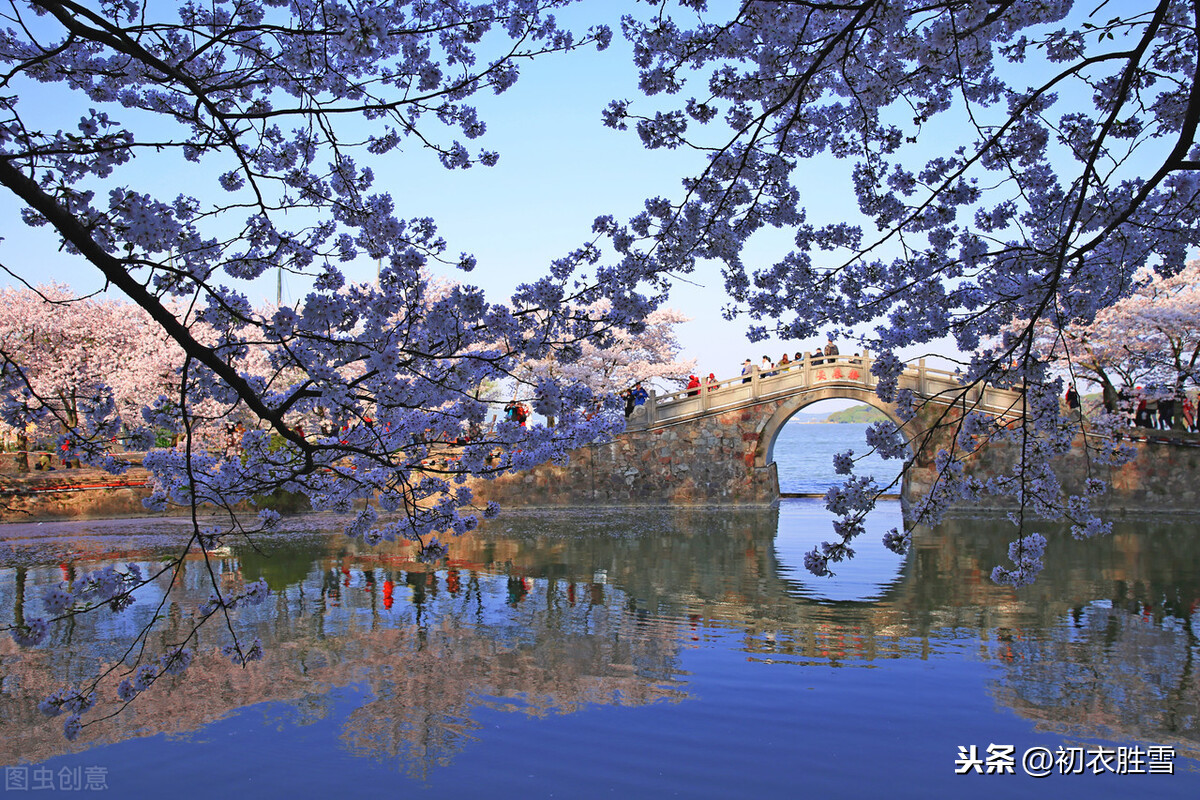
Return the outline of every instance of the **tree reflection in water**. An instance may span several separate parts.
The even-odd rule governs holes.
[[[121,635],[152,611],[164,586],[145,594],[122,616],[87,617],[55,630],[51,642],[29,651],[0,640],[1,763],[41,760],[143,735],[192,733],[247,706],[274,701],[294,710],[288,724],[303,724],[334,715],[330,691],[344,686],[362,692],[356,708],[338,721],[347,750],[421,778],[470,749],[484,708],[536,717],[575,713],[593,706],[638,706],[667,701],[708,702],[689,691],[688,651],[730,641],[753,663],[857,667],[888,659],[962,658],[964,641],[998,672],[989,689],[998,703],[1065,737],[1173,744],[1183,756],[1200,757],[1196,626],[1200,589],[1200,545],[1187,521],[1121,526],[1107,539],[1081,544],[1053,535],[1046,570],[1036,584],[1016,592],[986,578],[1011,538],[1006,523],[963,519],[917,535],[913,552],[870,580],[871,591],[850,599],[798,582],[790,549],[777,541],[781,512],[641,511],[629,513],[559,512],[507,517],[455,544],[450,561],[435,569],[416,563],[406,545],[364,548],[340,536],[297,531],[218,560],[231,586],[265,576],[274,593],[268,603],[239,611],[237,625],[266,644],[266,660],[242,670],[215,652],[224,641],[218,630],[204,630],[193,666],[71,744],[35,708],[43,696],[119,657]],[[24,590],[62,571],[90,569],[111,561],[153,561],[171,545],[171,534],[161,527],[58,527],[52,535],[21,542],[22,526],[8,526],[10,549],[0,556],[0,611],[9,621],[35,600]],[[191,563],[157,640],[170,641],[184,625],[180,613],[204,587]],[[112,687],[101,699],[117,711]]]
[[[1097,602],[1075,612],[1070,623],[1043,633],[1004,643],[998,656],[1005,667],[1004,678],[993,685],[997,700],[1025,717],[1038,721],[1039,728],[1072,737],[1108,738],[1114,735],[1145,741],[1170,741],[1182,752],[1200,753],[1200,687],[1195,668],[1197,642],[1190,621],[1166,624],[1149,613],[1138,613]]]
[[[997,652],[998,661],[1005,666],[1004,678],[994,684],[994,694],[1001,703],[1038,722],[1039,728],[1074,737],[1106,737],[1115,734],[1147,741],[1167,741],[1195,757],[1200,753],[1200,676],[1196,675],[1200,646],[1195,625],[1200,624],[1200,563],[1192,527],[1141,524],[1118,529],[1109,546],[1094,554],[1097,573],[1091,601],[1078,594],[1057,624],[1034,628],[1021,637],[1014,635]]]

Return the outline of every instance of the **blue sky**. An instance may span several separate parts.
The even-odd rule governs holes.
[[[498,165],[453,172],[443,169],[432,154],[419,149],[393,154],[376,164],[377,187],[392,193],[400,216],[434,217],[453,254],[471,251],[479,260],[472,274],[451,276],[481,285],[495,301],[506,297],[513,287],[544,272],[550,262],[588,239],[593,218],[603,213],[625,218],[637,212],[644,198],[655,195],[678,196],[682,177],[703,167],[703,156],[693,151],[645,151],[634,131],[618,132],[603,127],[600,113],[611,99],[638,97],[637,80],[627,44],[618,33],[607,52],[588,50],[524,63],[519,83],[503,95],[474,98],[489,131],[479,145],[502,153]],[[823,341],[750,343],[745,339],[746,320],[726,321],[720,315],[726,296],[720,272],[712,265],[676,285],[669,303],[693,318],[679,329],[685,357],[697,358],[700,373],[714,372],[720,377],[736,374],[743,359],[814,349]],[[95,269],[58,251],[46,231],[25,227],[9,197],[0,197],[0,259],[28,275],[34,266],[33,282],[61,281],[84,293],[100,287]],[[823,221],[856,218],[848,162],[824,161],[806,165],[800,182],[804,203],[827,217]],[[181,190],[206,198],[214,171],[172,162],[166,165],[145,164],[139,172],[142,181],[168,198]],[[88,103],[39,85],[37,102],[54,113],[64,127],[73,125]],[[746,263],[774,261],[787,241],[786,234],[755,242]],[[258,281],[248,292],[255,301],[275,298],[274,277]],[[375,262],[362,261],[346,269],[349,280],[373,279]],[[613,5],[591,3],[572,14],[604,12],[615,30],[620,29]],[[284,300],[291,303],[301,299],[307,288],[285,277]],[[127,119],[129,112],[119,109],[112,112],[115,119]]]

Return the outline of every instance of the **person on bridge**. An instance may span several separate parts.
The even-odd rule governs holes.
[[[520,427],[525,427],[530,412],[528,407],[523,403],[513,399],[505,408],[506,417],[509,421],[516,422]]]
[[[1065,401],[1069,413],[1074,414],[1078,413],[1081,406],[1079,396],[1076,388],[1074,384],[1070,384],[1065,395]]]
[[[635,407],[643,405],[647,402],[649,396],[647,391],[640,381],[632,387],[631,394]]]
[[[1118,413],[1124,420],[1126,426],[1133,426],[1135,423],[1135,406],[1133,390],[1129,385],[1122,385],[1118,392],[1117,403],[1117,409]]]
[[[785,351],[778,363],[778,367],[780,372],[786,372],[790,367],[791,361],[790,363],[788,355]]]
[[[238,442],[236,435],[236,427],[234,423],[227,423],[225,426],[225,457],[229,459],[236,458]]]
[[[1149,420],[1151,416],[1147,399],[1143,387],[1136,387],[1135,404],[1136,409],[1134,421],[1135,426],[1140,427],[1150,427]]]
[[[706,391],[711,392],[717,389],[718,382],[714,373],[710,373],[705,380]]]
[[[760,365],[760,372],[769,372],[774,370],[775,365],[767,355],[763,355]]]
[[[751,374],[753,369],[751,360],[748,358],[744,360],[741,372],[743,379],[742,383],[751,383]]]
[[[699,396],[701,383],[699,379],[696,375],[689,375],[689,379],[687,384],[688,396]]]
[[[1167,387],[1162,393],[1158,402],[1158,428],[1165,430],[1169,430],[1174,426],[1175,418],[1175,396],[1173,388]]]
[[[825,346],[823,354],[827,357],[830,357],[839,355],[839,351],[837,346],[831,338],[829,338]]]

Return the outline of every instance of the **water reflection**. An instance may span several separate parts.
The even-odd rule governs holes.
[[[992,685],[997,700],[1025,717],[1037,720],[1040,729],[1072,736],[1088,736],[1097,730],[1142,740],[1181,739],[1195,753],[1197,721],[1200,717],[1200,685],[1196,672],[1196,644],[1191,618],[1156,621],[1151,612],[1134,612],[1099,601],[1073,611],[1069,623],[1036,635],[1008,640],[998,654],[1006,667],[1004,679]]]
[[[819,503],[785,503],[781,508],[775,547],[780,577],[785,581],[790,595],[822,602],[873,602],[885,598],[902,579],[903,561],[881,543],[885,531],[903,524],[898,502],[889,504],[865,519],[865,532],[853,542],[854,556],[851,562],[830,565],[834,572],[833,576],[817,578],[803,567],[805,553],[833,538],[828,523],[829,515]]]
[[[861,564],[846,564],[838,581],[823,584],[802,571],[802,553],[826,531],[814,504],[787,504],[772,512],[648,511],[596,514],[560,512],[505,518],[454,545],[452,559],[435,570],[415,562],[407,545],[366,548],[338,536],[296,530],[214,560],[221,581],[232,588],[264,576],[273,590],[268,603],[239,611],[236,625],[268,646],[265,661],[242,670],[216,652],[229,635],[215,626],[202,630],[193,667],[70,743],[34,707],[43,696],[123,658],[122,638],[151,620],[166,589],[165,578],[122,615],[90,615],[55,629],[48,644],[28,651],[0,639],[0,763],[38,762],[105,743],[197,731],[250,705],[276,701],[294,710],[288,724],[301,725],[338,715],[329,697],[340,687],[362,692],[354,709],[337,719],[344,748],[419,777],[467,755],[485,709],[540,718],[602,707],[635,707],[666,703],[705,704],[712,729],[693,732],[715,748],[737,706],[734,686],[764,678],[761,669],[870,667],[884,661],[935,661],[945,670],[968,659],[993,665],[988,690],[999,705],[1062,737],[1173,745],[1190,758],[1200,757],[1200,701],[1195,669],[1200,598],[1200,543],[1190,522],[1121,524],[1110,539],[1081,544],[1053,535],[1045,571],[1037,584],[1017,592],[991,584],[987,573],[1004,555],[1010,530],[1000,522],[959,520],[916,536],[914,551],[904,560],[867,550]],[[0,568],[0,618],[9,623],[37,603],[32,587],[115,561],[153,565],[179,540],[165,524],[43,528],[9,526]],[[177,640],[192,606],[208,595],[204,563],[192,558],[166,607],[153,644]],[[713,653],[731,645],[742,655],[738,666],[722,667],[718,688],[694,689]],[[101,702],[100,717],[118,708]],[[782,708],[777,724],[792,724]]]

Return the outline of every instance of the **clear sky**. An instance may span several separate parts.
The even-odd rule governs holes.
[[[497,97],[479,95],[474,101],[489,129],[479,145],[501,153],[498,165],[453,172],[443,169],[432,154],[416,148],[393,154],[375,165],[378,188],[392,193],[400,216],[431,216],[455,254],[464,250],[478,257],[478,266],[472,274],[450,276],[483,286],[493,300],[505,299],[513,287],[546,271],[549,262],[588,240],[593,219],[603,213],[623,219],[637,212],[647,196],[679,197],[681,177],[703,167],[703,155],[693,151],[645,151],[634,131],[616,132],[601,125],[601,111],[611,99],[638,97],[637,81],[628,46],[618,32],[607,52],[589,50],[543,58],[522,66],[522,77],[512,89]],[[743,360],[813,349],[823,341],[750,343],[745,339],[746,320],[724,321],[720,311],[727,298],[718,269],[711,265],[678,284],[669,303],[693,318],[679,330],[685,358],[696,358],[701,373],[715,372],[720,377],[736,374]],[[28,275],[33,265],[34,282],[62,281],[84,293],[100,286],[96,271],[81,260],[57,252],[46,231],[29,229],[20,221],[11,198],[0,198],[0,259]],[[849,162],[823,162],[806,166],[801,180],[802,202],[826,216],[816,222],[856,218]],[[213,175],[180,163],[173,168],[143,169],[140,178],[167,198],[182,190],[204,198]],[[63,126],[72,125],[89,103],[39,86],[38,101],[61,111]],[[620,4],[585,3],[571,15],[602,13],[617,32]],[[258,281],[249,292],[253,301],[275,299],[275,277]],[[362,261],[345,269],[350,280],[371,280],[375,263]],[[771,240],[757,243],[746,262],[774,260]],[[307,290],[293,278],[285,278],[284,302],[297,302]],[[110,113],[120,121],[127,112],[118,108]]]

